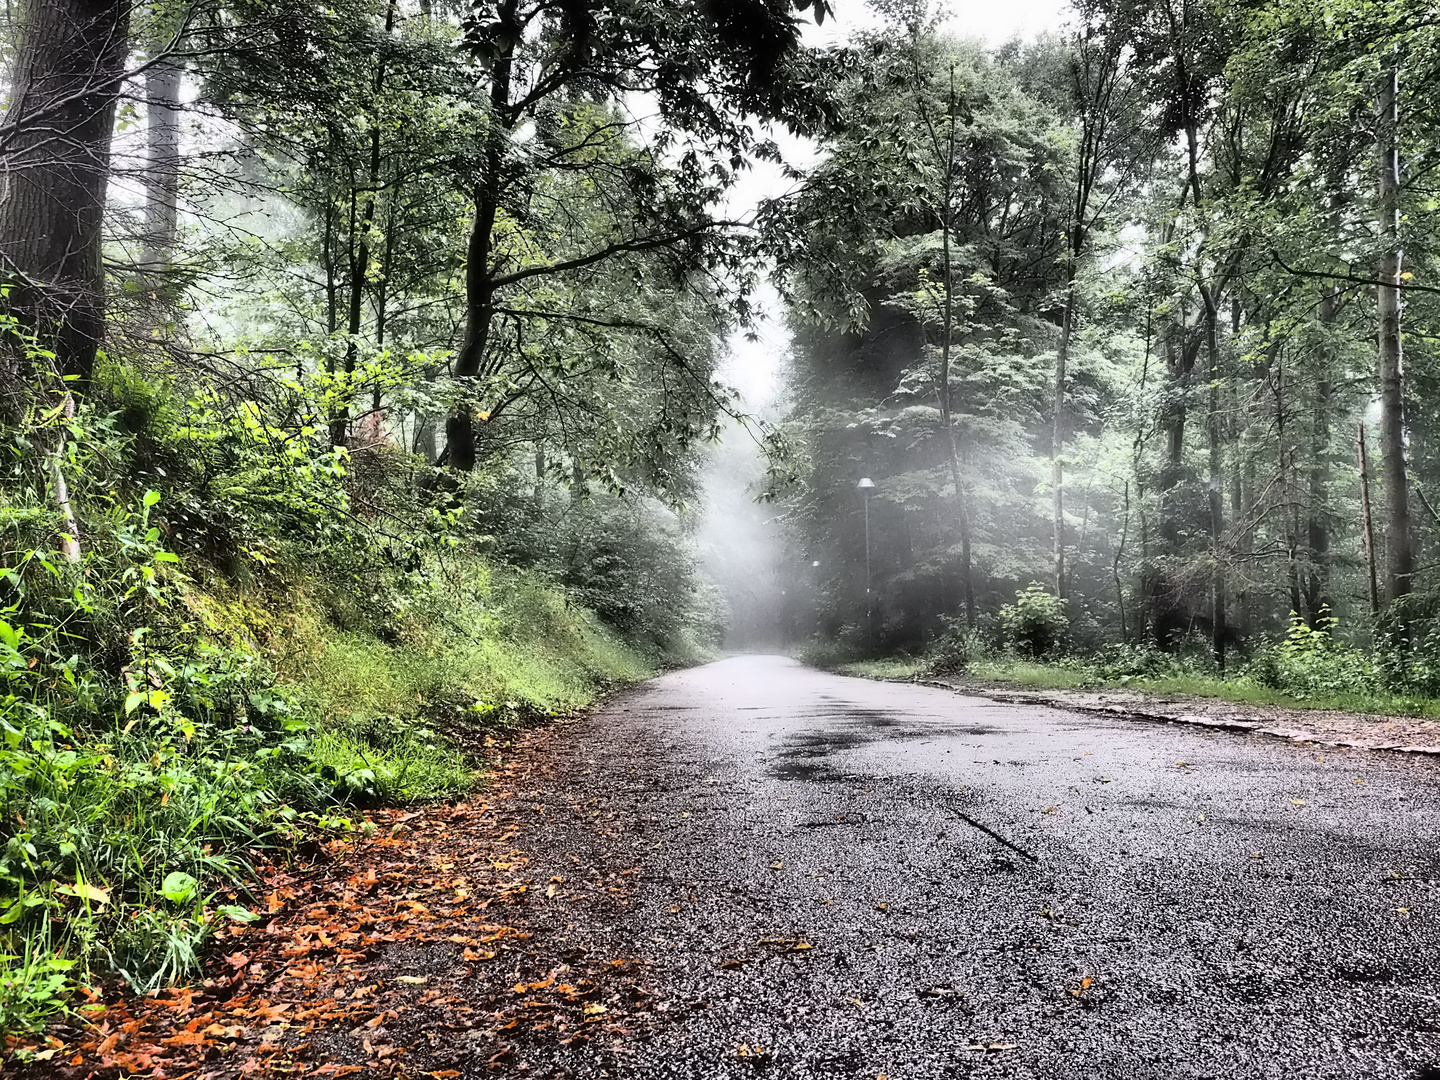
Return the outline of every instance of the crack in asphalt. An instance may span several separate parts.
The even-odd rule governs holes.
[[[1040,863],[1039,857],[1020,847],[1005,837],[966,814],[957,812],[957,817],[970,825],[1033,863]]]

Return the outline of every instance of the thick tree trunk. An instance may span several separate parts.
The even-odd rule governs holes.
[[[1414,555],[1408,496],[1408,476],[1405,439],[1403,357],[1402,350],[1400,289],[1403,255],[1399,240],[1400,190],[1398,134],[1398,72],[1393,66],[1380,80],[1377,96],[1377,151],[1380,167],[1379,194],[1381,235],[1384,249],[1379,268],[1380,285],[1377,290],[1378,340],[1378,378],[1381,413],[1379,434],[1385,503],[1385,600],[1391,603],[1411,592],[1414,569]]]
[[[9,108],[0,127],[0,173],[5,179],[0,201],[0,272],[11,284],[10,305],[54,353],[60,374],[75,377],[79,390],[90,379],[104,328],[102,231],[116,101],[125,64],[130,12],[128,0],[24,0],[19,13]]]

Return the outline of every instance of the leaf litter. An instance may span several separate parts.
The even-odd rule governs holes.
[[[417,1076],[451,1080],[480,1066],[502,1071],[536,1049],[623,1044],[649,1025],[647,963],[628,956],[606,956],[572,946],[555,930],[557,906],[625,903],[636,871],[592,872],[581,885],[555,877],[536,882],[524,876],[529,860],[520,837],[545,809],[521,804],[518,790],[548,768],[544,731],[524,740],[482,800],[409,812],[372,811],[373,835],[318,843],[307,861],[269,868],[250,903],[261,915],[254,923],[232,922],[216,932],[202,980],[139,998],[115,984],[92,992],[71,1020],[38,1037],[6,1042],[4,1063],[24,1076],[106,1080],[140,1075],[177,1080],[286,1077]]]

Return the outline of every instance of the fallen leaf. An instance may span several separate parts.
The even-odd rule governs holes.
[[[175,1047],[191,1045],[196,1046],[204,1045],[208,1039],[202,1031],[186,1031],[161,1041],[163,1045]]]
[[[101,906],[107,905],[110,901],[109,890],[95,886],[83,881],[78,881],[73,884],[66,883],[58,885],[54,891],[63,895],[73,896]]]

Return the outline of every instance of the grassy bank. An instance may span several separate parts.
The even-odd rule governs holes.
[[[411,609],[379,626],[339,615],[326,582],[266,580],[243,590],[184,585],[183,606],[200,614],[192,647],[148,653],[152,682],[82,719],[29,703],[29,716],[6,721],[7,748],[0,757],[8,840],[2,864],[11,892],[0,917],[9,948],[0,980],[0,1027],[9,1032],[31,1028],[68,1002],[77,987],[115,973],[140,991],[186,979],[198,970],[208,937],[228,920],[254,918],[246,887],[261,863],[284,859],[296,840],[314,833],[339,835],[363,825],[363,807],[460,797],[482,782],[486,748],[529,719],[580,709],[608,689],[649,676],[659,659],[628,644],[548,582],[465,558],[450,586],[413,598]],[[74,686],[93,699],[105,693],[98,673],[80,671]],[[18,639],[10,664],[34,670],[24,633],[4,624]],[[184,564],[172,568],[166,589],[179,589]]]
[[[1419,695],[1325,689],[1291,692],[1265,685],[1253,675],[1243,673],[1228,679],[1200,672],[1181,672],[1153,675],[1135,674],[1109,675],[1077,662],[1042,663],[1011,657],[999,657],[969,662],[961,674],[950,673],[947,677],[979,684],[1034,690],[1124,690],[1168,697],[1208,698],[1241,704],[1308,710],[1323,710],[1385,716],[1440,718],[1440,699]],[[932,661],[908,657],[857,661],[836,665],[834,671],[861,677],[900,680],[925,677],[932,670]]]
[[[666,664],[697,659],[679,600],[666,599],[664,628],[634,617],[627,635],[602,620],[532,557],[528,569],[502,561],[471,507],[500,505],[514,487],[503,477],[478,476],[467,500],[454,499],[412,456],[388,449],[358,460],[316,428],[273,425],[258,407],[201,394],[188,400],[115,371],[74,419],[55,409],[10,430],[12,470],[0,481],[0,848],[0,1036],[36,1028],[72,1001],[79,987],[117,978],[141,992],[195,977],[217,928],[258,917],[250,890],[264,864],[289,859],[299,841],[328,840],[365,828],[364,807],[458,797],[482,782],[487,751],[525,721],[571,711]],[[614,583],[604,595],[624,613],[645,609]],[[636,561],[623,549],[606,563],[613,576]],[[57,500],[56,473],[67,479],[69,505]]]

